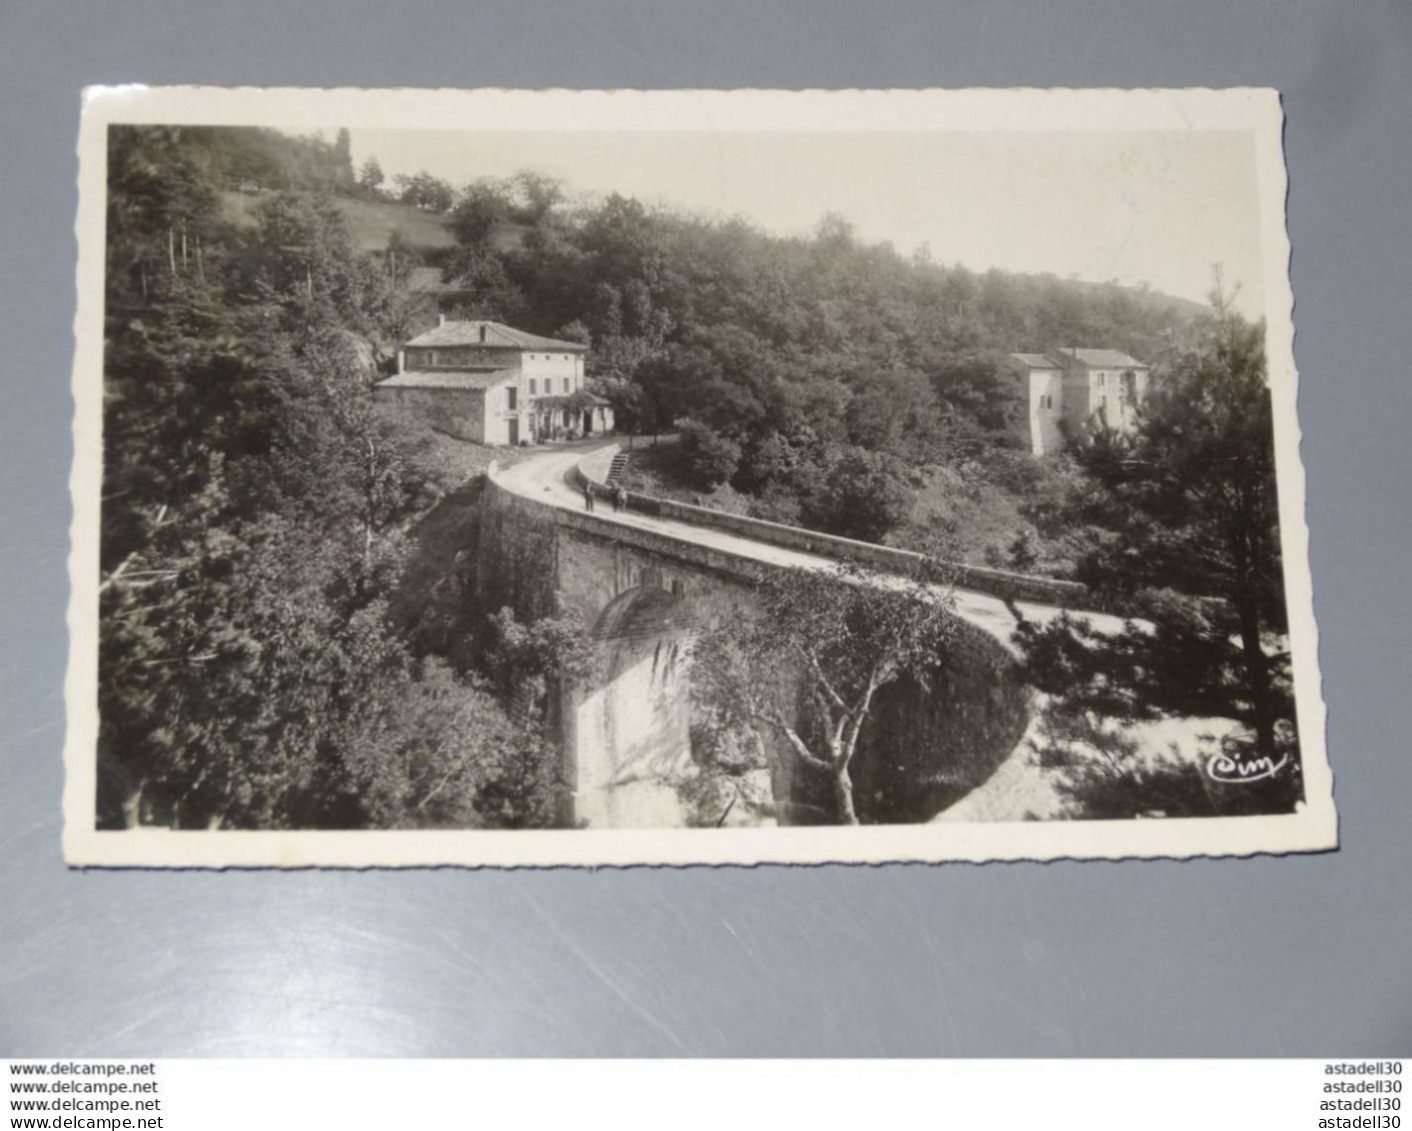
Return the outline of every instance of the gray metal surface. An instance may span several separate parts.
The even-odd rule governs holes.
[[[669,4],[214,2],[5,3],[0,3],[0,381],[0,469],[0,1055],[564,1054],[1249,1055],[1412,1053],[1412,757],[1407,740],[1409,606],[1407,591],[1412,255],[1406,200],[1412,169],[1412,9],[1405,3],[1125,3]],[[85,83],[129,81],[382,86],[672,86],[1273,85],[1286,92],[1296,312],[1315,587],[1344,850],[1333,856],[1212,862],[604,872],[84,873],[65,870],[59,848],[75,158],[78,92]]]

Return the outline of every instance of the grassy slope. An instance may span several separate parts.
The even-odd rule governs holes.
[[[392,201],[376,201],[350,197],[335,197],[336,203],[347,218],[359,251],[375,252],[386,249],[393,230],[397,230],[412,248],[425,252],[443,251],[456,245],[446,216],[427,212]],[[222,194],[222,208],[225,219],[239,227],[250,227],[254,225],[253,211],[263,195],[228,192]],[[514,251],[522,245],[525,230],[517,224],[501,224],[492,232],[491,245],[499,252]]]
[[[437,250],[452,247],[455,242],[444,217],[400,204],[339,197],[336,202],[348,219],[359,249],[363,251],[384,250],[393,231],[398,229],[412,247],[424,250]],[[247,227],[253,225],[253,210],[263,196],[231,192],[222,194],[223,212],[227,220],[239,226]]]

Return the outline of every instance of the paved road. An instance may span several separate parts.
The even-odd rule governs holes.
[[[837,563],[835,559],[765,543],[733,533],[635,512],[614,512],[609,504],[599,499],[595,513],[598,517],[685,542],[722,551],[744,559],[814,570],[832,569]],[[572,481],[574,466],[594,451],[619,445],[618,440],[581,443],[523,460],[497,475],[501,485],[514,493],[568,510],[584,509],[583,494]],[[997,597],[976,591],[958,588],[952,591],[958,614],[1007,643],[1017,622],[1004,602]],[[1061,611],[1053,607],[1024,602],[1016,603],[1027,618],[1042,622],[1053,618]],[[1114,632],[1122,626],[1122,619],[1108,615],[1084,613],[1097,627]]]

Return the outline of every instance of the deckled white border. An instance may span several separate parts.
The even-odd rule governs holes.
[[[1281,107],[1272,90],[679,91],[657,92],[330,90],[123,86],[85,90],[80,139],[79,251],[75,357],[70,582],[64,849],[69,864],[103,866],[583,866],[866,863],[1226,856],[1325,850],[1337,846],[1337,821],[1328,762],[1308,552],[1288,262]],[[1282,816],[1190,819],[698,830],[250,832],[234,831],[95,831],[98,609],[106,151],[108,123],[185,123],[275,126],[300,131],[356,124],[362,129],[466,129],[473,122],[513,131],[745,131],[749,132],[1247,130],[1255,141],[1281,521],[1294,674],[1307,799],[1301,812]]]

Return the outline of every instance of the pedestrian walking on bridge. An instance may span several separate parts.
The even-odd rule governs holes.
[[[594,498],[591,484],[586,482],[583,486],[583,491],[585,503],[585,507],[588,512],[594,512]]]

